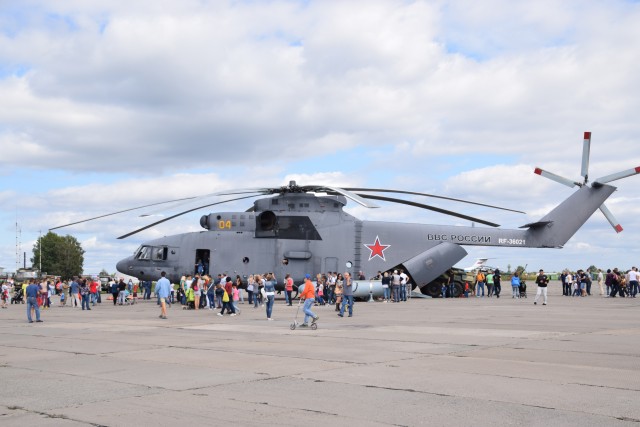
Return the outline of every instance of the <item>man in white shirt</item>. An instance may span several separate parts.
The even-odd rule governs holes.
[[[632,298],[636,298],[639,288],[640,277],[640,273],[638,271],[637,267],[633,266],[629,273],[629,294],[630,294]]]

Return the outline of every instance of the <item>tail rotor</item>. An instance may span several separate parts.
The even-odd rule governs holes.
[[[591,132],[584,132],[582,159],[581,174],[583,178],[583,182],[581,183],[541,169],[542,168],[535,168],[534,173],[554,181],[572,188],[576,186],[587,186],[588,182],[588,173],[590,156]],[[609,182],[635,175],[640,173],[640,166],[605,176],[597,179],[592,183],[592,187],[597,188]],[[603,202],[599,208],[616,232],[620,233],[623,229],[615,217]]]

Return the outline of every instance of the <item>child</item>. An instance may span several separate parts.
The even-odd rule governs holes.
[[[323,283],[319,283],[317,293],[318,298],[318,302],[321,306],[325,305],[324,296],[324,285]]]
[[[234,283],[232,289],[232,303],[235,310],[235,313],[240,314],[240,311],[238,307],[239,295],[239,290],[237,286],[238,285]]]

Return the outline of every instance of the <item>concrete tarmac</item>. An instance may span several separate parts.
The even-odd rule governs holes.
[[[158,318],[159,310],[154,300],[130,306],[114,306],[107,301],[89,311],[66,307],[53,307],[42,312],[43,323],[27,324],[25,304],[0,310],[0,426],[172,426],[177,425],[384,426],[638,426],[640,422],[640,298],[562,297],[559,283],[551,283],[548,306],[532,304],[536,288],[530,285],[528,299],[511,299],[510,287],[505,287],[502,298],[414,299],[405,303],[356,302],[354,317],[339,318],[331,306],[313,307],[320,318],[318,330],[289,330],[297,309],[277,299],[272,321],[267,321],[264,309],[241,304],[242,313],[235,317],[220,317],[210,310],[187,311],[174,304],[166,321]]]

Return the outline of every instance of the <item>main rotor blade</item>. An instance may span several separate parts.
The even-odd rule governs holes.
[[[598,187],[609,182],[621,179],[627,177],[635,175],[640,173],[640,167],[637,167],[630,169],[619,172],[602,177],[595,180],[592,185],[595,187]]]
[[[584,134],[582,160],[581,174],[584,178],[585,185],[588,181],[588,174],[590,154],[591,136],[591,132],[584,132]]]
[[[63,225],[54,227],[49,229],[49,231],[57,229],[90,221],[122,213],[144,208],[169,203],[186,200],[191,200],[197,198],[195,195],[194,197],[190,197],[161,202],[154,203],[136,207],[123,210],[90,218]]]
[[[241,190],[231,190],[212,193],[204,195],[196,196],[186,201],[182,201],[166,208],[157,209],[152,211],[148,211],[138,216],[143,217],[152,216],[157,214],[161,212],[165,212],[171,209],[175,209],[187,205],[196,201],[202,202],[201,199],[205,199],[215,197],[227,195],[246,194],[255,193],[256,196],[268,194],[263,191],[265,189],[255,189],[255,191],[251,191],[250,189],[245,189]]]
[[[623,231],[623,229],[615,217],[611,212],[605,205],[606,204],[602,204],[599,208],[600,210],[617,233],[619,233]]]
[[[520,211],[487,204],[460,199],[424,193],[407,191],[386,189],[360,188],[343,188],[344,190],[351,191],[363,191],[380,192],[393,193],[404,194],[417,195],[447,200],[482,206],[496,209],[508,211],[525,214],[525,212]]]
[[[379,206],[373,203],[369,203],[357,194],[347,190],[347,189],[336,187],[320,185],[319,186],[311,185],[301,187],[306,191],[323,192],[332,192],[340,194],[357,203],[365,207],[370,208],[379,208]]]
[[[213,203],[201,206],[187,210],[163,219],[143,227],[121,236],[117,239],[123,239],[132,235],[133,235],[162,223],[191,212],[207,207],[225,203],[249,198],[256,197],[256,195],[250,195],[218,202]]]
[[[554,181],[572,188],[577,185],[580,186],[581,184],[550,172],[541,169],[536,167],[534,171],[537,174]]]
[[[359,194],[359,196],[370,199],[386,201],[413,206],[437,212],[467,220],[474,222],[476,222],[494,227],[499,227],[499,224],[497,224],[466,215],[443,209],[410,201],[400,199],[381,196],[377,196],[364,194]]]

